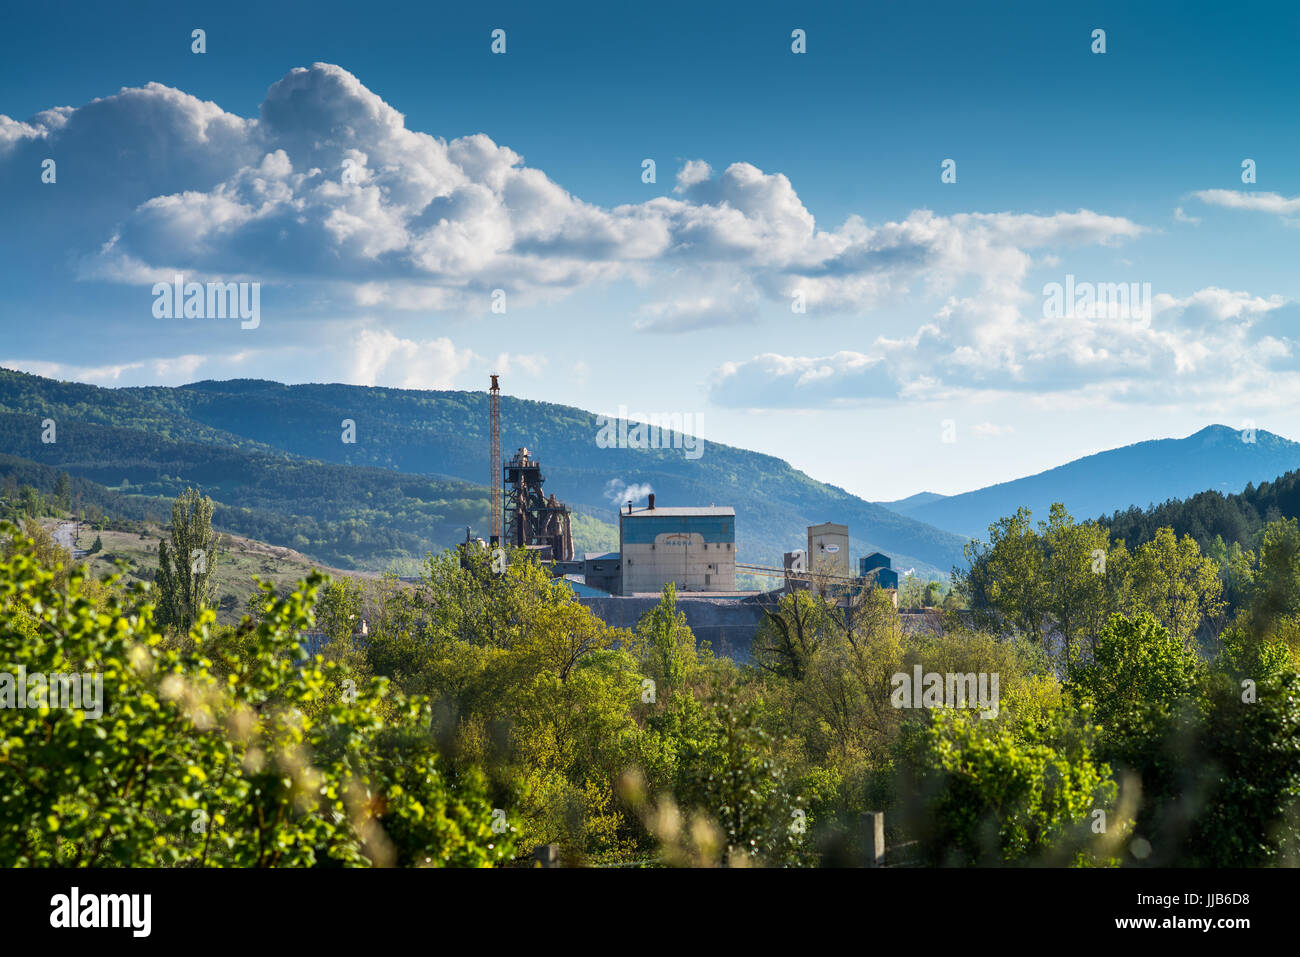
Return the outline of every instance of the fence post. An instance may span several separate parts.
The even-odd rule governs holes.
[[[864,850],[864,867],[884,867],[885,857],[884,812],[866,812],[862,814],[862,823]]]
[[[536,859],[538,867],[547,868],[559,867],[559,844],[539,845],[534,852],[534,858]]]

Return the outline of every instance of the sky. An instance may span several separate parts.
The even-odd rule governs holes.
[[[480,391],[496,371],[506,394],[636,417],[682,415],[704,439],[766,452],[871,501],[927,490],[950,494],[1034,473],[1089,453],[1222,423],[1300,438],[1300,230],[1300,78],[1291,63],[1300,10],[1294,4],[790,3],[707,4],[152,3],[13,7],[0,46],[0,366],[110,387],[242,378]],[[159,285],[185,281],[257,284],[257,320],[159,315]],[[1063,294],[1121,285],[1131,297],[1111,310]]]

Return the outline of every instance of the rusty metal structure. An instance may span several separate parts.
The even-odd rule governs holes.
[[[547,496],[542,489],[545,480],[538,461],[532,458],[528,448],[520,448],[504,468],[506,537],[503,542],[510,547],[528,547],[539,549],[549,546],[551,560],[567,562],[573,560],[573,549],[570,509],[555,498],[554,494]]]
[[[500,404],[500,390],[497,374],[491,374],[490,379],[489,402],[490,406],[490,469],[491,513],[489,527],[490,542],[495,545],[502,541],[501,535],[503,510],[501,477]]]

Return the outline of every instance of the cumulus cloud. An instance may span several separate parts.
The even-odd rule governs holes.
[[[1074,394],[1096,400],[1165,404],[1183,401],[1215,401],[1247,393],[1267,380],[1277,401],[1292,401],[1300,383],[1296,368],[1300,305],[1279,296],[1267,298],[1211,286],[1184,297],[1155,295],[1148,315],[1092,315],[1055,319],[1031,316],[1013,304],[973,298],[951,300],[913,335],[896,339],[878,337],[870,352],[845,352],[823,357],[762,354],[745,361],[723,363],[710,386],[713,399],[724,406],[759,408],[814,408],[902,398],[924,400],[991,394]]]
[[[469,350],[457,349],[450,339],[444,337],[423,341],[401,338],[386,330],[364,329],[357,335],[351,353],[352,357],[347,380],[353,384],[370,386],[383,384],[412,389],[445,389],[453,386],[456,379],[474,360],[474,354]]]
[[[738,161],[718,170],[695,158],[682,164],[670,195],[607,208],[587,202],[482,132],[449,140],[408,128],[404,116],[337,65],[294,69],[270,87],[257,117],[243,118],[161,83],[126,89],[78,108],[57,107],[20,122],[0,115],[0,172],[38,169],[41,157],[57,153],[63,172],[56,190],[41,192],[35,176],[0,175],[0,200],[18,214],[0,241],[20,253],[28,247],[73,251],[82,277],[134,283],[170,281],[176,271],[198,280],[225,278],[310,286],[311,302],[345,309],[484,310],[496,288],[527,300],[558,297],[590,284],[632,279],[653,293],[629,318],[639,331],[669,335],[754,322],[765,301],[787,310],[796,300],[808,315],[853,314],[925,298],[938,307],[919,325],[821,356],[770,352],[723,364],[710,387],[715,402],[742,407],[807,407],[990,391],[1049,394],[1094,388],[1139,396],[1150,381],[1214,382],[1286,368],[1293,350],[1285,319],[1291,304],[1209,287],[1184,300],[1159,296],[1147,317],[1045,319],[1028,275],[1070,248],[1114,246],[1143,236],[1144,226],[1094,211],[937,213],[920,209],[896,220],[872,223],[855,215],[832,227],[818,224],[787,176]],[[357,334],[335,366],[349,382],[447,388],[480,357],[445,338],[410,339],[371,326]],[[1300,202],[1272,194],[1212,190],[1194,194],[1206,203],[1292,215]],[[543,373],[544,356],[498,357],[530,375]],[[164,370],[169,376],[199,371],[202,362],[183,356]]]
[[[719,287],[648,306],[637,318],[645,331],[681,331],[747,320],[762,296],[787,302],[798,293],[810,312],[869,309],[922,281],[929,292],[946,292],[965,279],[979,282],[985,297],[1013,292],[1030,264],[1030,249],[1123,241],[1143,232],[1136,223],[1083,210],[1043,215],[1001,213],[940,216],[922,210],[900,221],[871,226],[855,215],[835,229],[820,228],[787,177],[738,161],[717,172],[700,159],[684,163],[671,196],[607,208],[586,202],[526,163],[521,155],[481,133],[448,140],[408,128],[404,116],[339,66],[319,63],[293,70],[269,88],[257,118],[244,119],[161,83],[126,90],[75,109],[60,106],[23,122],[0,116],[0,164],[32,168],[52,149],[79,170],[52,194],[10,187],[18,204],[63,203],[62,250],[81,242],[81,276],[135,282],[168,279],[177,270],[198,277],[236,277],[335,286],[338,303],[406,309],[485,308],[494,288],[541,298],[610,279],[646,279],[655,269],[704,277],[732,273]]]

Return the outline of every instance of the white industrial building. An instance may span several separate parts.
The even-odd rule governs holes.
[[[653,493],[645,507],[629,506],[620,512],[621,595],[660,592],[667,583],[674,582],[680,592],[733,592],[736,585],[735,512],[731,507],[680,507],[656,508]]]

